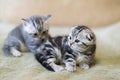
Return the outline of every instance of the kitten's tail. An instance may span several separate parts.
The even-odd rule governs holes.
[[[55,70],[47,63],[47,59],[43,56],[45,55],[38,53],[40,54],[35,54],[35,57],[38,62],[44,67],[48,70],[53,71]]]
[[[10,47],[11,46],[7,45],[4,44],[2,48],[2,50],[5,56],[9,56],[10,54]]]

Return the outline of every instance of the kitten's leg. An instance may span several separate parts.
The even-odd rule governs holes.
[[[52,50],[52,52],[47,49],[43,50],[42,51],[40,50],[38,51],[41,51],[36,54],[35,55],[36,60],[40,63],[41,63],[41,65],[45,67],[47,69],[51,71],[53,71],[58,72],[63,70],[64,68],[63,67],[56,64],[57,63],[57,59],[55,54]],[[44,53],[41,53],[42,52]]]
[[[85,63],[81,63],[83,64],[79,64],[80,68],[87,69],[89,69],[89,64]]]
[[[14,55],[12,56],[18,57],[22,55],[20,51],[19,50],[21,49],[21,45],[20,41],[16,39],[17,40],[12,41],[11,45],[12,43],[12,45],[10,49],[10,52]]]
[[[62,53],[58,53],[58,50],[57,52],[55,47],[54,49],[50,47],[46,47],[47,53],[46,51],[47,55],[46,53],[47,63],[49,63],[49,64],[54,70],[56,72],[62,71],[64,68],[62,66],[55,64],[59,62],[58,56],[59,57],[61,56],[57,55],[57,53],[60,54]]]
[[[5,44],[4,44],[2,48],[2,50],[5,56],[9,56],[10,54],[10,49],[9,45]]]
[[[13,56],[18,57],[22,55],[20,51],[18,51],[15,47],[11,47],[10,50],[13,55]]]
[[[89,61],[90,61],[89,57],[82,55],[77,59],[77,65],[78,63],[79,67],[85,69],[89,69]]]
[[[76,69],[76,61],[73,59],[68,59],[64,62],[66,67],[64,68],[68,71],[75,71]]]
[[[65,54],[63,58],[64,59],[63,62],[65,65],[65,69],[68,71],[75,71],[76,69],[76,61],[74,60],[74,56],[72,54],[66,53]]]
[[[20,43],[18,39],[17,41],[17,39],[13,37],[9,37],[5,42],[5,43],[3,47],[3,51],[5,55],[10,55],[8,54],[12,53],[14,57],[15,56],[18,57],[16,56],[21,56],[21,54],[19,50],[20,50]]]
[[[63,70],[65,69],[61,66],[56,64],[55,61],[56,63],[56,58],[49,58],[47,61],[48,64],[49,62],[49,65],[53,68],[55,72],[58,72]],[[50,56],[49,55],[49,57],[50,57]]]

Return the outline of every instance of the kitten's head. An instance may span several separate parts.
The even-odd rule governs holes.
[[[91,29],[87,28],[89,27],[83,26],[77,26],[73,28],[72,29],[68,37],[68,45],[73,49],[77,51],[80,51],[81,52],[86,50],[90,45],[94,45],[95,43],[95,36]]]
[[[40,15],[35,15],[25,19],[21,19],[23,20],[23,25],[24,31],[25,31],[31,36],[34,38],[44,38],[48,36],[48,29],[47,22],[50,18],[51,16],[49,13],[48,15],[44,15],[38,16]]]

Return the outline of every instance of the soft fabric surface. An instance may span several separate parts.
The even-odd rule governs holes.
[[[36,61],[31,53],[23,53],[23,56],[19,57],[12,57],[14,56],[7,57],[3,55],[2,50],[0,50],[0,76],[0,80],[120,80],[120,30],[120,23],[116,23],[116,24],[109,26],[105,28],[99,29],[93,29],[95,33],[97,38],[97,42],[96,57],[96,64],[91,67],[91,68],[87,70],[83,70],[77,67],[77,71],[73,72],[61,71],[63,72],[52,72],[48,71],[45,69]],[[0,49],[1,49],[4,40],[7,35],[7,33],[16,25],[4,24],[0,24]],[[69,32],[69,28],[59,27],[53,27],[49,28],[51,29],[50,33],[54,36],[57,35],[61,35],[66,34]]]

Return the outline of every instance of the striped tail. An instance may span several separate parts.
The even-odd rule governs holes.
[[[35,57],[38,62],[45,68],[50,71],[54,71],[54,70],[49,64],[48,62],[47,64],[47,59],[43,56],[45,55],[38,53],[40,54],[35,54]]]

